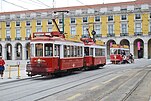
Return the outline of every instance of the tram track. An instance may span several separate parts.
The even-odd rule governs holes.
[[[93,75],[80,79],[66,83],[61,84],[56,86],[41,90],[40,90],[36,92],[31,93],[21,97],[15,98],[17,99],[12,99],[13,101],[17,101],[15,100],[20,101],[25,100],[29,98],[31,99],[29,100],[33,100],[37,101],[40,100],[44,98],[46,98],[50,96],[54,95],[58,93],[60,93],[69,89],[70,89],[74,88],[83,84],[85,84],[89,82],[93,81],[97,79],[99,79],[103,77],[108,76],[117,72],[119,72],[119,70],[117,69],[109,73],[103,74],[105,75],[100,75],[100,73]],[[45,93],[46,96],[42,96],[36,99],[35,99],[36,97],[34,96],[41,95],[41,93]],[[53,91],[51,94],[45,92],[50,92]],[[87,79],[89,80],[84,80]],[[73,86],[68,86],[71,85]],[[58,89],[60,90],[55,90]],[[32,94],[32,99],[31,97]]]
[[[147,75],[148,75],[151,70],[147,71],[147,72],[136,85],[131,89],[129,93],[125,94],[127,95],[120,101],[126,101],[132,94],[139,86],[143,81]]]
[[[37,79],[41,79],[42,80],[46,79],[49,80],[49,76],[48,78],[41,78],[41,76],[36,76],[36,77],[21,79],[22,80],[8,81],[9,82],[0,83],[0,88],[2,88],[4,89],[0,89],[1,91],[4,90],[5,90],[17,87],[21,86],[28,85],[35,83],[37,83]],[[84,78],[79,79],[81,80],[91,77],[99,75],[101,73],[99,73],[89,76],[86,77]],[[58,79],[58,77],[54,78],[50,78],[50,80]],[[4,87],[8,85],[10,86],[11,83],[11,87],[4,88]],[[68,76],[72,76],[72,74],[70,75],[66,75]],[[109,70],[107,71],[105,72],[107,72],[111,71]],[[118,69],[119,68],[115,69],[118,70]],[[87,72],[86,70],[85,72]]]
[[[115,99],[113,97],[116,96],[116,98],[118,93],[120,92],[119,89],[124,89],[122,87],[126,84],[134,77],[137,75],[139,75],[143,72],[145,71],[145,72],[141,78],[140,76],[140,79],[135,83],[134,83],[133,87],[125,92],[122,92],[126,94],[125,95],[121,97],[120,95],[119,97],[120,100],[117,100],[119,98],[117,98],[116,99],[116,100],[113,100],[112,101],[126,101],[137,88],[142,83],[144,79],[148,74],[151,70],[145,70],[149,67],[147,67],[145,68],[141,70],[140,70],[134,74],[129,78],[127,80],[123,81],[124,82],[120,84],[116,87],[110,91],[100,97],[99,97],[93,101],[111,101],[109,99]]]
[[[89,82],[94,81],[96,80],[104,77],[107,76],[114,74],[117,72],[120,72],[124,70],[129,70],[127,69],[123,69],[119,71],[119,68],[117,68],[115,69],[113,70],[115,71],[109,72],[111,70],[104,71],[108,73],[106,73],[102,75],[101,76],[100,72],[94,75],[83,77],[85,78],[82,78],[72,81],[66,83],[62,83],[56,86],[51,87],[46,89],[39,90],[35,92],[30,92],[29,94],[27,90],[26,92],[25,90],[26,94],[24,93],[25,94],[21,96],[17,96],[19,97],[11,100],[11,101],[15,101],[16,100],[20,101],[25,100],[29,98],[31,98],[32,95],[32,99],[29,100],[33,100],[31,101],[35,100],[38,101],[40,100],[48,97],[62,92],[68,90],[79,86],[85,84]],[[36,82],[29,81],[27,82],[33,82],[28,84],[38,83],[37,82],[38,81],[33,80]],[[12,85],[13,90],[14,89],[18,87],[17,85],[14,87]],[[42,93],[42,96],[36,97],[37,95],[41,95]],[[46,92],[50,92],[53,91],[52,93],[45,93]],[[137,67],[133,68],[133,69],[137,68],[138,70],[138,67]],[[43,96],[43,94],[44,92],[45,94],[45,96]],[[7,89],[11,89],[12,88],[7,88]],[[40,85],[40,84],[41,83],[37,84]],[[26,85],[29,83],[25,84]],[[24,85],[19,85],[22,86]],[[68,86],[71,85],[73,86]],[[61,89],[58,88],[60,87]],[[61,88],[63,87],[64,89]],[[5,90],[6,90],[6,89],[2,89]],[[60,90],[55,90],[58,89]],[[47,83],[46,81],[45,83]],[[85,80],[86,79],[88,80]],[[38,99],[35,99],[36,98]]]
[[[74,84],[72,84],[73,86],[70,87],[69,85],[67,88],[57,91],[46,96],[44,96],[34,100],[35,101],[39,101],[43,99],[54,95],[62,92],[68,90],[82,85],[88,83],[92,81],[94,81],[98,79],[103,78],[103,77],[111,75],[116,73],[117,71],[114,71],[115,72],[108,73],[108,74],[97,77],[94,78],[89,80],[83,81],[85,82],[75,84],[74,83],[74,82],[70,82]],[[51,89],[47,89],[43,91],[49,90]],[[37,93],[33,93],[35,94],[39,93],[38,91]],[[61,84],[59,87],[62,86]],[[50,88],[53,89],[55,88]],[[118,73],[119,71],[118,69]],[[86,78],[85,77],[85,79],[86,79]],[[76,83],[77,81],[75,82]],[[79,82],[80,81],[78,81],[78,82]],[[67,83],[67,85],[68,85],[68,84]],[[33,94],[32,93],[32,95],[33,95]]]

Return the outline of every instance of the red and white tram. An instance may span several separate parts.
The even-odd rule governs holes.
[[[123,61],[123,59],[122,55],[126,55],[127,58],[130,54],[130,50],[128,46],[126,45],[120,46],[122,45],[113,44],[110,49],[110,60],[112,63],[116,63],[115,64]]]
[[[31,52],[30,63],[27,64],[26,69],[27,67],[26,71],[27,71],[29,76],[40,75],[45,76],[57,73],[61,71],[70,71],[84,68],[85,67],[99,66],[102,65],[102,66],[106,64],[105,50],[105,46],[101,46],[93,44],[91,44],[88,42],[86,43],[89,43],[89,45],[84,42],[77,42],[65,40],[64,34],[62,34],[59,32],[35,32],[37,33],[33,33],[33,38],[32,36],[30,44],[31,46]]]

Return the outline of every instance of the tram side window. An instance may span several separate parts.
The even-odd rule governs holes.
[[[101,56],[105,56],[105,49],[101,49],[102,54],[101,55]]]
[[[95,56],[101,56],[102,52],[101,53],[101,49],[97,48],[95,50]]]
[[[43,44],[39,43],[35,44],[35,54],[36,52],[35,56],[43,56]]]
[[[56,56],[60,56],[60,45],[55,45],[54,49],[55,47],[54,52],[55,57]]]
[[[80,47],[81,49],[81,56],[83,56],[83,52],[82,47]]]
[[[111,54],[117,54],[117,49],[111,49]]]
[[[64,45],[64,57],[67,57],[67,46]]]
[[[86,47],[85,46],[84,51],[85,56],[89,56],[89,47]]]
[[[121,50],[119,48],[118,50],[118,54],[121,54]]]
[[[45,56],[53,56],[53,44],[47,44],[49,43],[45,44]]]
[[[93,48],[90,48],[90,56],[93,56]]]
[[[78,46],[75,46],[75,57],[79,56],[78,55]]]
[[[70,46],[67,46],[67,57],[70,57]]]
[[[71,56],[74,57],[74,46],[71,46]]]

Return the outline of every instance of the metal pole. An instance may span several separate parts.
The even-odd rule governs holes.
[[[17,79],[20,79],[20,66],[18,64],[18,75]]]
[[[9,75],[8,79],[11,79],[11,66],[9,66]]]

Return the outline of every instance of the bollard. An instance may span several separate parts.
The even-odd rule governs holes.
[[[8,79],[11,79],[11,67],[9,65],[9,75]]]
[[[20,79],[20,66],[18,64],[18,74],[17,79]]]

